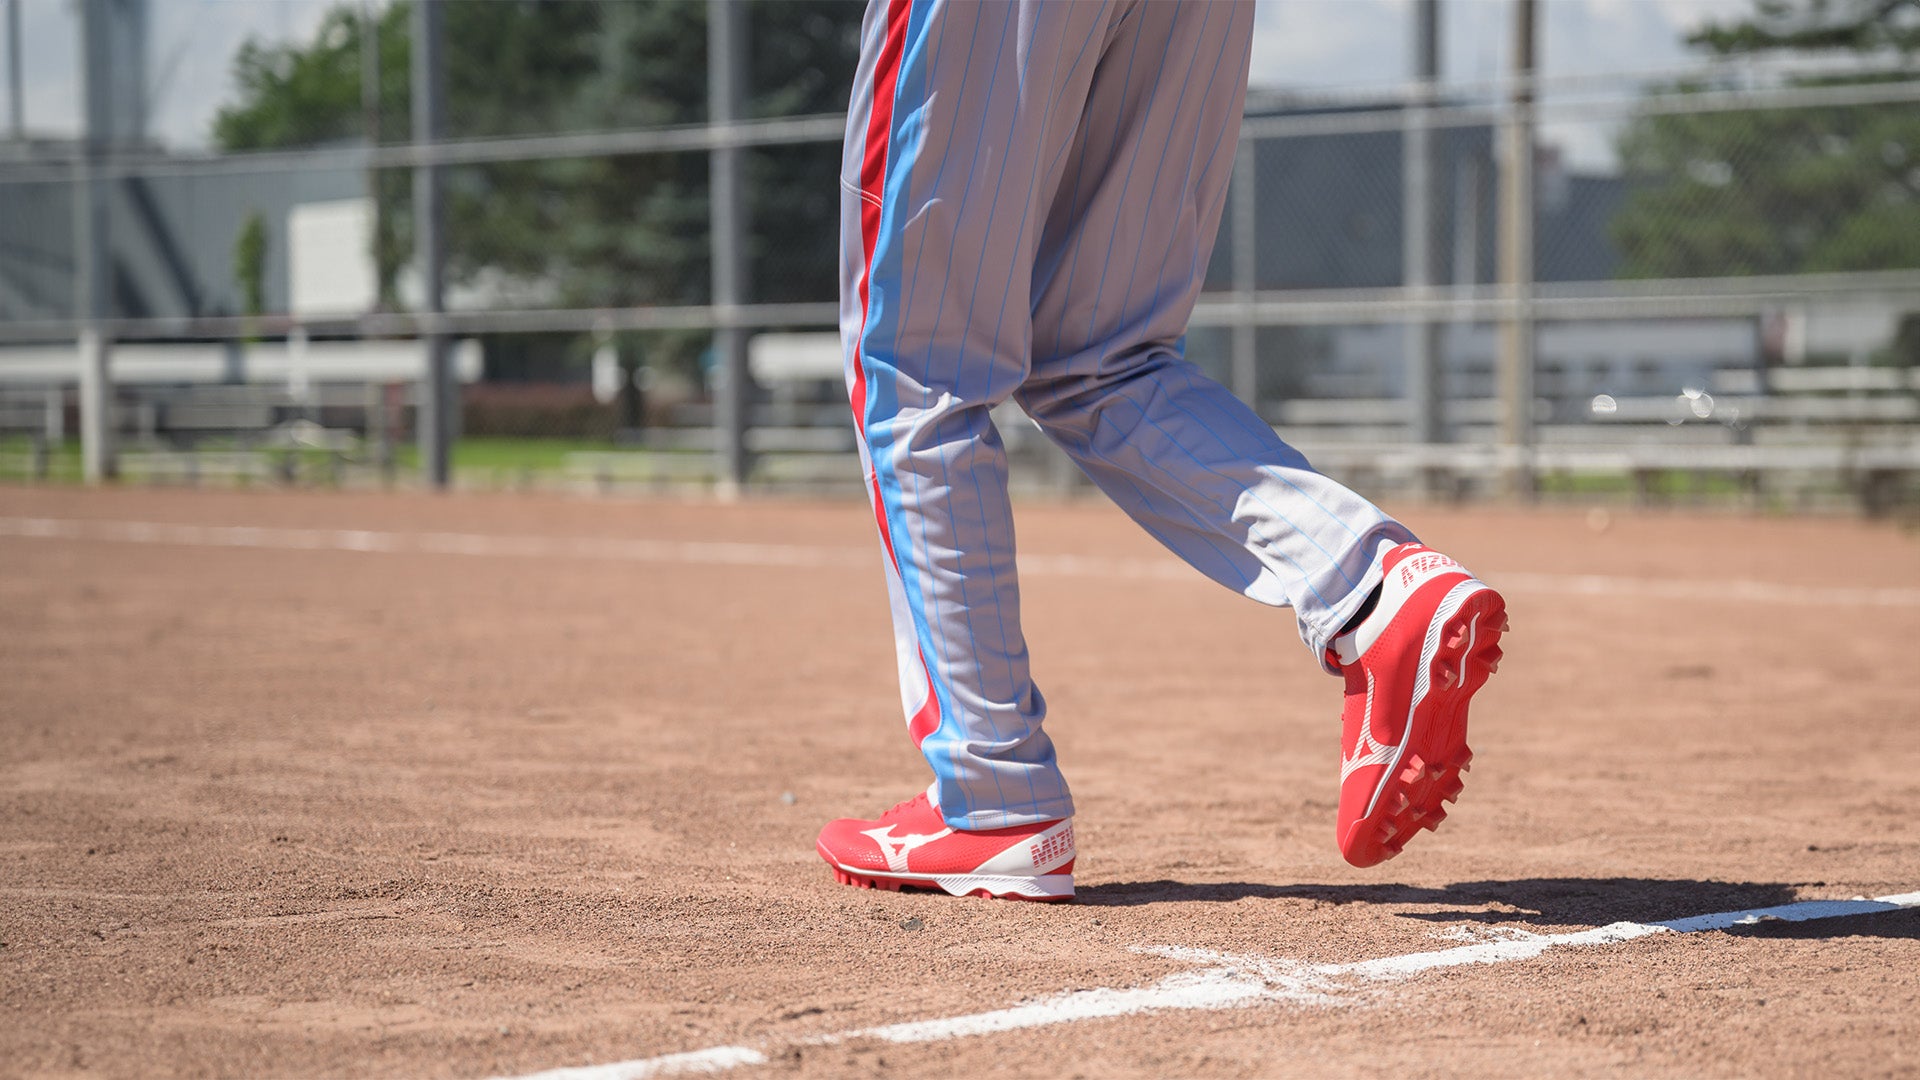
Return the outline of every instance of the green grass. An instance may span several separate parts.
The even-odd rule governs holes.
[[[1648,493],[1655,497],[1669,497],[1682,495],[1723,497],[1747,495],[1749,490],[1742,478],[1724,472],[1681,470],[1658,470],[1648,480]],[[1543,494],[1582,495],[1615,495],[1638,494],[1636,477],[1614,473],[1543,473],[1538,479],[1538,490]]]
[[[28,436],[0,436],[0,480],[29,481],[38,479],[35,473],[35,440]],[[61,483],[79,483],[83,478],[80,443],[70,440],[50,448],[47,481]]]
[[[576,439],[502,438],[466,438],[454,444],[452,462],[456,474],[465,473],[495,478],[563,472],[568,455],[585,452],[613,452],[622,449],[609,441]],[[28,436],[0,436],[0,480],[29,481],[38,479],[35,474],[34,440]],[[56,483],[79,483],[82,479],[82,462],[79,442],[70,439],[50,451],[46,481]],[[326,452],[276,449],[257,451],[272,462],[293,453],[302,476],[315,476],[326,462]],[[421,457],[417,444],[410,440],[395,447],[395,470],[402,478],[419,474]],[[206,452],[233,453],[248,449],[237,442],[225,439],[204,441],[195,448]],[[350,467],[365,468],[373,466],[371,445],[365,445]],[[634,450],[634,454],[660,453]]]
[[[578,439],[560,439],[476,437],[457,440],[452,451],[452,465],[456,471],[466,469],[545,472],[563,470],[567,455],[585,452],[609,452],[621,449],[609,441]],[[417,470],[421,461],[417,443],[411,442],[396,448],[396,463],[401,470]]]

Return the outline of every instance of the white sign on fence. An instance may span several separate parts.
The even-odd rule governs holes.
[[[289,308],[296,317],[355,315],[372,309],[378,300],[376,267],[372,255],[373,210],[371,200],[363,197],[295,205],[289,212],[287,224],[289,272]]]

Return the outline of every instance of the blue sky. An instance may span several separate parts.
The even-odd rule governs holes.
[[[310,37],[322,14],[339,0],[150,0],[153,25],[149,63],[154,135],[180,148],[205,146],[214,112],[231,94],[230,60],[250,35],[279,39]],[[1260,0],[1251,77],[1255,85],[1315,89],[1390,85],[1403,79],[1409,67],[1411,0]],[[1665,70],[1689,59],[1680,38],[1704,20],[1749,11],[1751,0],[1542,0],[1542,62],[1551,75]],[[30,131],[70,133],[76,124],[74,15],[71,0],[22,0],[25,47],[26,110]],[[1507,63],[1509,4],[1504,0],[1442,0],[1444,78],[1479,82],[1499,75]],[[1604,138],[1570,130],[1560,134],[1579,162],[1604,165]]]

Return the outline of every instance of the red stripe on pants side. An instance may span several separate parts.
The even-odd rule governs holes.
[[[889,140],[895,98],[911,8],[911,0],[892,0],[887,11],[884,41],[875,65],[874,98],[868,121],[861,174],[861,232],[864,256],[857,289],[862,315],[856,346],[851,402],[858,434],[864,444],[867,391],[863,354],[874,253],[881,224]],[[931,672],[923,652],[916,644],[916,652],[926,679],[927,697],[909,721],[909,733],[917,748],[939,725],[939,712]],[[899,561],[889,532],[876,468],[868,477],[875,517],[884,548],[896,576],[900,578]]]

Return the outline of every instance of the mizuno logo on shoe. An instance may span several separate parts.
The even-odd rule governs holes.
[[[1361,721],[1359,734],[1352,755],[1343,759],[1341,777],[1342,784],[1358,769],[1372,765],[1388,764],[1391,760],[1396,748],[1377,742],[1372,733],[1371,722],[1374,705],[1374,674],[1369,670],[1366,674],[1367,688],[1364,714]]]
[[[954,831],[950,826],[934,834],[906,834],[897,838],[892,835],[894,826],[888,825],[881,828],[865,830],[861,834],[872,838],[880,848],[890,870],[894,872],[905,872],[907,868],[907,857],[910,852],[920,847],[951,835]]]

